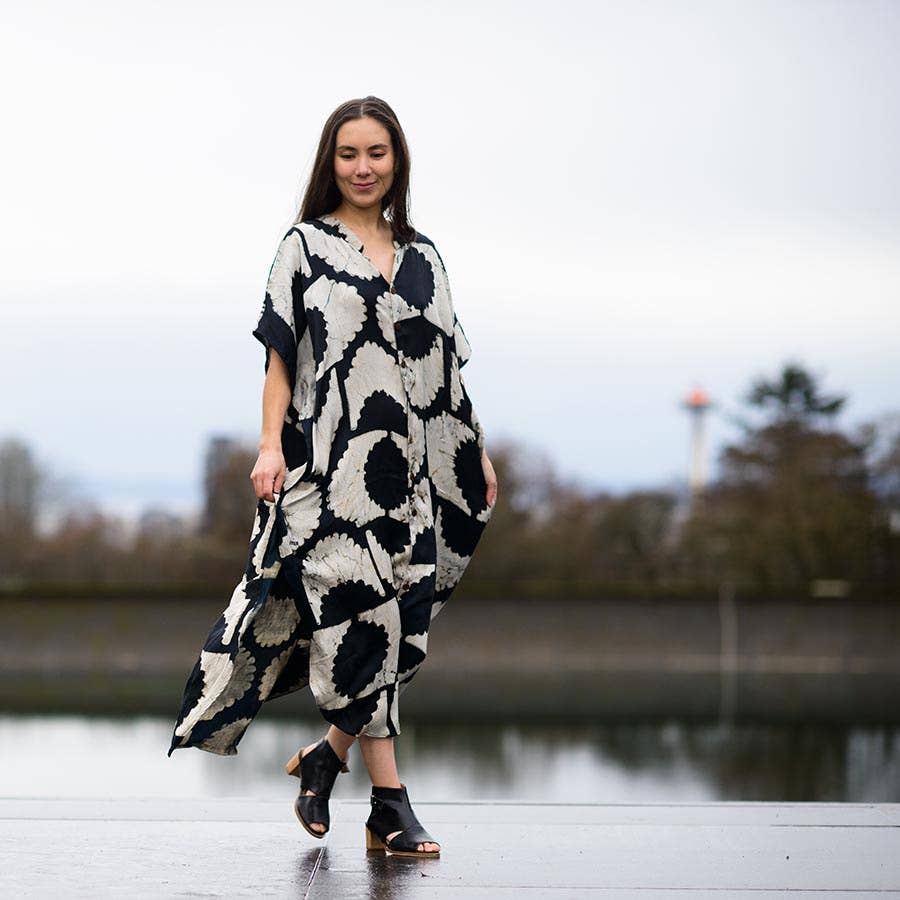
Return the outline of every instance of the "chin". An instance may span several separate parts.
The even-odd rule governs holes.
[[[362,196],[363,197],[351,196],[350,198],[346,198],[349,203],[361,208],[380,207],[384,194],[376,197],[372,197]]]

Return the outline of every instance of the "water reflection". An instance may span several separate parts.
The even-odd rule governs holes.
[[[422,801],[492,800],[550,802],[678,802],[726,800],[900,802],[900,727],[704,724],[672,721],[612,725],[503,723],[494,728],[464,724],[406,725],[396,744],[401,774]],[[0,716],[0,740],[5,765],[0,770],[0,794],[9,797],[235,797],[279,800],[296,792],[297,782],[284,776],[283,764],[295,750],[324,732],[322,721],[287,722],[258,720],[242,739],[238,756],[222,757],[189,748],[166,757],[172,722],[165,718],[96,718],[81,716]],[[340,777],[334,797],[367,798],[369,782],[357,748],[351,751],[351,772]]]

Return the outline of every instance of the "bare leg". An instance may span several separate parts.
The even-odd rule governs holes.
[[[379,738],[360,734],[358,739],[360,748],[373,785],[397,788],[401,787],[396,764],[393,737]],[[440,850],[440,845],[436,842],[427,842],[417,844],[417,850],[434,851]],[[393,832],[387,835],[388,840],[401,832]]]
[[[356,740],[355,736],[345,732],[333,725],[331,725],[326,735],[327,740],[338,755],[346,761],[348,756],[349,749]]]

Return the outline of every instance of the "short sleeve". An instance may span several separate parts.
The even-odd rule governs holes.
[[[472,352],[469,342],[454,311],[454,343],[459,367],[461,368],[470,359]]]
[[[281,240],[269,271],[264,300],[257,324],[252,333],[266,348],[264,369],[268,371],[270,360],[270,350],[274,349],[284,361],[288,369],[291,385],[295,385],[297,370],[297,349],[306,327],[302,282],[303,242],[296,229],[291,229]]]
[[[454,314],[454,344],[459,369],[461,369],[471,356],[471,347],[455,313]],[[469,412],[471,423],[476,435],[478,447],[483,450],[485,446],[485,436],[484,431],[468,396],[464,383],[460,374],[461,390],[466,397],[469,405]]]
[[[442,258],[436,247],[433,247],[441,265],[445,286],[453,314],[453,334],[454,348],[459,368],[462,368],[472,355],[472,349],[454,309],[448,274]]]
[[[473,351],[454,309],[446,268],[440,255],[435,248],[442,269],[451,309],[453,309],[453,340],[458,369],[462,368],[471,357]],[[477,439],[478,448],[485,450],[485,434],[483,428],[467,395],[465,385],[460,375],[460,386],[468,404],[470,420]]]

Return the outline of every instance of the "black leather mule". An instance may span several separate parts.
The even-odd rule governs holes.
[[[380,850],[399,855],[423,857],[439,857],[440,850],[417,850],[417,844],[429,842],[438,843],[422,826],[412,809],[405,784],[398,788],[377,786],[373,785],[371,795],[371,811],[366,823],[366,850]],[[395,831],[400,831],[389,841],[385,837]]]
[[[304,754],[302,749],[292,757],[285,766],[286,773],[301,778],[300,793],[294,803],[295,813],[306,831],[314,837],[321,838],[329,831],[330,822],[328,801],[337,776],[341,772],[349,772],[347,761],[340,758],[326,738],[322,738],[312,749]],[[325,825],[325,830],[320,832],[310,827],[312,823]],[[314,791],[312,795],[304,794],[308,790]]]

